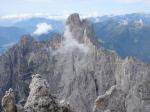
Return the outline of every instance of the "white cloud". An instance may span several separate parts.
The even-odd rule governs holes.
[[[128,25],[128,21],[127,20],[123,20],[119,22],[119,24],[124,26]]]
[[[39,25],[38,23],[36,27],[38,28],[32,33],[35,35],[49,34],[48,33],[49,31],[53,29],[52,26],[46,23],[39,23]]]
[[[88,17],[98,17],[99,15],[97,11],[95,11],[93,12],[88,14]]]
[[[142,19],[141,19],[139,20],[138,20],[134,22],[136,27],[138,28],[142,28],[144,25],[144,23]]]
[[[1,16],[0,19],[26,19],[34,17],[44,17],[48,16],[48,14],[40,13],[33,13],[35,14],[29,13],[22,13],[20,14],[13,14]]]
[[[73,37],[70,31],[69,27],[66,27],[66,31],[64,32],[64,36],[65,40],[63,44],[64,48],[69,49],[67,50],[71,49],[71,50],[75,48],[77,48],[81,50],[86,52],[87,51],[87,47],[83,44],[81,44],[74,38]]]
[[[31,18],[36,17],[41,17],[49,19],[59,20],[63,20],[67,18],[69,16],[64,14],[65,15],[51,15],[47,13],[22,13],[20,14],[12,14],[1,16],[0,17],[1,20],[13,20],[11,19],[18,20],[22,20]]]
[[[60,20],[64,20],[69,16],[63,15],[51,15],[50,17],[50,15],[45,18],[49,19]]]

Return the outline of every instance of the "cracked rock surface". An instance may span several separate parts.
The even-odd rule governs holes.
[[[23,37],[19,43],[15,45],[8,51],[0,57],[0,97],[4,96],[4,92],[10,88],[10,87],[17,91],[17,102],[22,101],[29,102],[25,104],[26,109],[27,108],[37,109],[41,106],[43,110],[46,106],[41,104],[34,103],[41,101],[47,103],[49,106],[50,100],[47,101],[47,94],[49,90],[52,95],[54,95],[63,102],[64,101],[68,103],[76,112],[92,112],[95,105],[95,101],[98,96],[104,96],[103,101],[100,101],[100,108],[96,108],[97,111],[114,112],[150,112],[150,65],[140,61],[132,57],[127,57],[123,59],[114,52],[102,48],[100,43],[96,39],[94,31],[91,23],[87,20],[81,20],[78,14],[73,14],[68,17],[66,24],[66,28],[63,35],[56,35],[48,40],[44,42],[40,42],[35,40],[31,37],[27,35],[23,36]],[[30,86],[31,94],[29,91],[29,86],[31,79],[31,73],[37,73],[41,74],[43,78],[47,80],[48,84],[43,82],[45,81],[35,77]],[[112,91],[110,95],[105,96],[114,84],[117,88]],[[39,87],[38,83],[36,84],[36,80],[39,80],[44,88]],[[37,85],[34,92],[32,89],[32,83]],[[42,96],[44,99],[37,98],[37,96]],[[35,95],[36,96],[32,97],[31,93]],[[41,93],[37,93],[37,91],[41,91]],[[42,91],[46,91],[43,94]],[[43,86],[46,84],[48,86]]]
[[[4,97],[2,99],[2,105],[4,109],[4,112],[73,112],[70,108],[68,104],[64,103],[63,104],[59,104],[59,102],[57,102],[55,97],[51,96],[51,95],[48,88],[49,86],[46,80],[42,78],[39,74],[37,74],[32,76],[32,80],[30,86],[30,92],[24,107],[20,107],[22,106],[20,105],[15,104],[15,100],[14,93],[12,89],[9,89],[9,91],[6,91],[6,93]]]

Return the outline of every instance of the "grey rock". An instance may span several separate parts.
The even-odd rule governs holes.
[[[2,105],[4,109],[4,112],[74,112],[70,109],[69,105],[64,102],[61,104],[57,103],[56,98],[52,96],[51,95],[48,88],[49,87],[48,82],[44,79],[38,74],[32,76],[32,80],[30,86],[30,92],[24,107],[23,107],[20,105],[15,104],[15,99],[13,89],[9,89],[9,90],[8,92],[7,90],[5,95],[2,99]]]
[[[66,23],[66,28],[64,36],[60,36],[52,38],[47,41],[43,42],[38,42],[34,40],[26,41],[20,42],[14,46],[0,58],[0,89],[2,92],[0,96],[4,95],[4,91],[11,87],[18,92],[17,97],[17,101],[27,98],[29,91],[28,86],[31,80],[31,73],[37,73],[42,74],[43,78],[47,79],[49,88],[49,89],[45,91],[50,91],[51,94],[56,96],[59,100],[63,101],[68,102],[70,106],[78,112],[92,112],[94,107],[95,100],[99,96],[105,95],[113,85],[116,85],[117,87],[107,99],[106,97],[107,104],[103,111],[118,112],[149,112],[150,103],[149,102],[149,93],[150,65],[142,62],[138,60],[131,57],[128,57],[125,59],[120,58],[116,53],[102,48],[100,43],[96,40],[94,32],[92,26],[88,20],[80,20],[79,15],[77,14],[72,14],[68,19]]]
[[[13,89],[10,88],[8,91],[6,91],[5,95],[2,99],[2,107],[4,108],[4,112],[24,112],[23,106],[22,108],[20,105],[16,105],[15,102],[15,98]]]
[[[30,92],[26,103],[24,107],[27,112],[74,112],[72,111],[68,108],[69,107],[62,105],[64,106],[59,106],[59,104],[57,103],[55,98],[51,96],[49,89],[49,87],[48,82],[44,79],[38,74],[32,76],[32,80],[29,89],[30,87]]]
[[[93,111],[96,112],[114,112],[112,111],[119,112],[125,112],[124,97],[125,94],[120,90],[118,90],[116,85],[112,86],[109,90],[108,89],[104,95],[98,96],[96,100],[95,101],[95,105]]]

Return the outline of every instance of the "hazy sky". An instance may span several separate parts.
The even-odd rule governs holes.
[[[143,12],[150,13],[150,0],[0,0],[0,16],[13,15],[11,14],[17,15],[34,14],[40,14],[59,15],[64,15],[62,16],[75,12],[77,12],[83,15],[95,16],[99,15],[108,14],[120,14],[124,13]]]

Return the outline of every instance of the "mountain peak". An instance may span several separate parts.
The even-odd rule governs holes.
[[[21,43],[24,44],[34,41],[34,38],[29,35],[23,35],[20,40]]]
[[[87,19],[85,19],[81,20],[79,16],[79,14],[75,13],[73,14],[71,14],[68,18],[66,22],[66,27],[65,31],[69,32],[70,33],[71,33],[72,38],[76,39],[79,43],[86,43],[87,40],[89,40],[89,42],[96,46],[99,45],[99,44],[95,36],[95,33],[91,22]]]
[[[73,13],[75,14],[71,14],[68,18],[66,22],[66,24],[79,25],[81,25],[81,21],[78,13]]]

